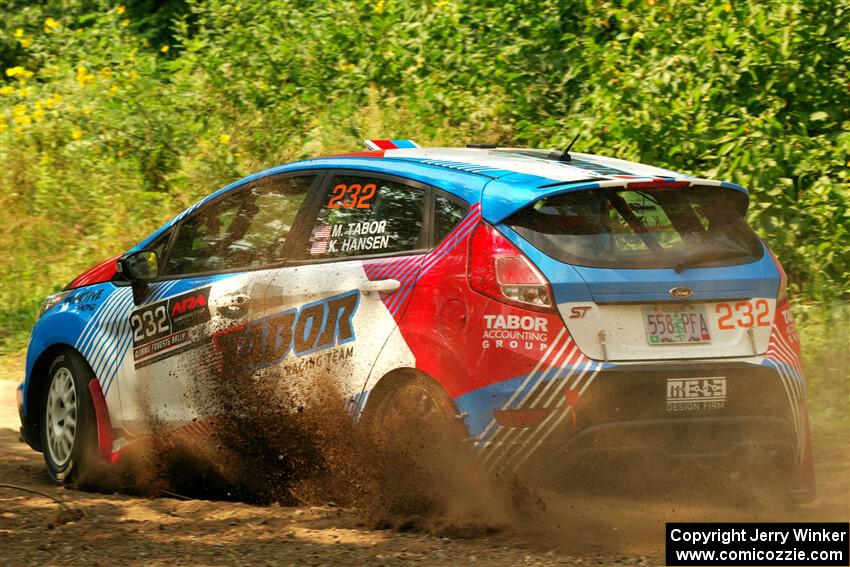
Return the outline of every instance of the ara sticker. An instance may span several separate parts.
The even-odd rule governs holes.
[[[171,298],[146,305],[132,312],[130,322],[133,334],[134,357],[136,368],[142,367],[198,346],[208,341],[208,337],[203,331],[202,325],[210,321],[210,312],[208,306],[210,287],[204,287]]]

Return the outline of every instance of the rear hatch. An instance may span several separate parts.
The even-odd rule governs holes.
[[[779,272],[763,244],[744,220],[748,198],[743,190],[695,181],[634,182],[610,183],[577,191],[556,187],[504,220],[514,239],[521,236],[529,255],[551,282],[556,302],[569,331],[582,351],[591,358],[615,361],[737,357],[761,354],[767,349],[779,282]]]

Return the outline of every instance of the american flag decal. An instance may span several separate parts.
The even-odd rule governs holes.
[[[328,243],[331,233],[331,226],[327,225],[318,229],[313,232],[311,240],[312,244],[310,250],[310,255],[318,255],[325,254],[328,247]]]

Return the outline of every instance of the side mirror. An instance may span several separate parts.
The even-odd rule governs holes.
[[[118,260],[116,268],[131,281],[149,281],[155,279],[158,274],[158,257],[156,252],[151,250],[141,250],[129,254]]]
[[[126,255],[119,259],[116,264],[116,269],[126,277],[131,283],[133,292],[134,303],[138,305],[143,301],[148,289],[148,282],[156,278],[158,274],[158,256],[156,252],[151,250],[140,250]]]

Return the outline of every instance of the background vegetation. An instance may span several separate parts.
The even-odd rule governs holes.
[[[784,262],[802,314],[816,313],[812,306],[850,298],[850,195],[850,0],[794,0],[755,2],[668,1],[448,0],[427,1],[273,0],[264,2],[145,0],[122,4],[90,0],[0,1],[0,71],[2,187],[0,351],[22,347],[43,297],[95,262],[123,251],[196,199],[245,174],[290,160],[360,148],[363,137],[413,138],[424,145],[457,145],[480,142],[560,148],[580,131],[579,150],[658,164],[695,174],[737,182],[752,190],[751,220]]]

